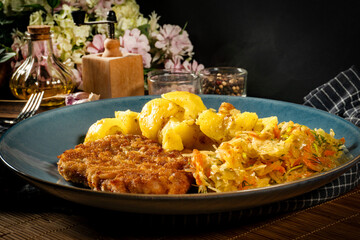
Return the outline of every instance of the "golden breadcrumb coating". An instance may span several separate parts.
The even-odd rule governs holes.
[[[83,184],[94,190],[121,193],[169,194],[181,194],[186,193],[189,189],[193,180],[192,174],[186,171],[190,160],[178,151],[164,151],[160,145],[156,142],[139,135],[131,135],[115,134],[95,141],[77,145],[74,149],[67,150],[59,156],[58,167],[59,173],[68,181]]]

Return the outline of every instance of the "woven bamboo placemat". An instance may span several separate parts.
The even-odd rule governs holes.
[[[73,205],[71,204],[63,209],[48,209],[37,204],[26,204],[22,206],[5,209],[3,204],[0,213],[0,238],[5,239],[122,239],[340,239],[358,239],[360,235],[360,188],[358,187],[350,192],[338,198],[312,207],[301,210],[264,217],[247,218],[233,224],[214,224],[210,227],[184,228],[181,224],[177,227],[168,228],[159,221],[149,225],[135,223],[138,215],[130,215],[122,213],[111,212]],[[55,200],[48,196],[47,201]]]

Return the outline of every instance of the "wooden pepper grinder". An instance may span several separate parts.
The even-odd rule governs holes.
[[[76,11],[72,13],[74,21],[77,25],[89,24],[108,24],[109,28],[109,35],[104,44],[105,49],[104,53],[87,55],[82,57],[83,70],[82,73],[84,91],[99,94],[101,99],[131,96],[144,95],[144,73],[143,69],[142,56],[137,54],[132,54],[122,55],[120,48],[120,41],[114,37],[114,23],[116,23],[116,16],[114,11],[109,11],[108,16],[106,21],[88,22],[84,23],[85,16],[85,12],[81,11]]]

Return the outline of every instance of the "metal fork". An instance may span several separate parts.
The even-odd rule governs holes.
[[[21,121],[34,115],[39,108],[44,94],[44,91],[36,93],[30,95],[30,97],[26,104],[23,108],[22,110],[16,118],[12,120],[4,120],[4,124],[5,123],[9,125],[13,125]]]

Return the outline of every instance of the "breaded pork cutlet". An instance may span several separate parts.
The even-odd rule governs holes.
[[[77,145],[74,149],[67,150],[59,156],[58,167],[59,173],[68,181],[83,184],[94,190],[121,193],[171,194],[182,194],[187,192],[193,181],[192,173],[186,171],[188,164],[188,159],[179,152],[175,151],[165,152],[159,144],[142,136],[117,134],[108,136],[102,139]]]

